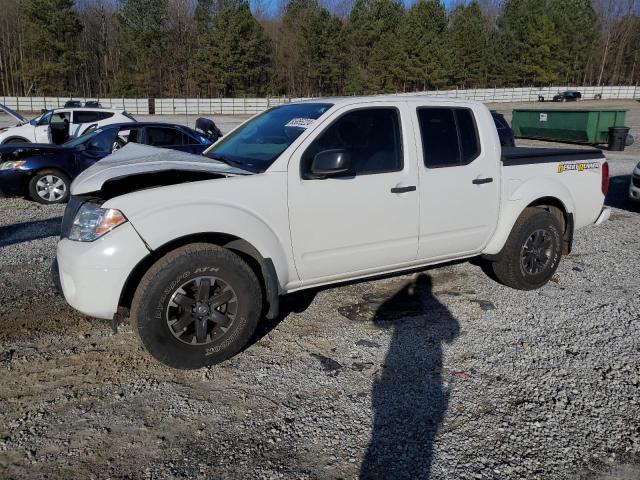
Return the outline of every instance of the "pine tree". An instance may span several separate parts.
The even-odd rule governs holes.
[[[559,39],[559,47],[555,53],[559,69],[558,74],[559,80],[565,83],[579,83],[583,81],[586,66],[590,55],[594,48],[598,37],[599,27],[598,18],[590,0],[549,0],[548,11],[549,16],[553,23]]]
[[[365,90],[367,81],[367,73],[371,46],[374,39],[368,26],[369,18],[369,14],[367,0],[356,0],[352,8],[345,28],[346,32],[346,39],[350,56],[349,64],[347,68],[347,74],[346,87],[347,93],[361,93]]]
[[[285,62],[292,91],[305,96],[342,93],[344,79],[344,66],[345,62],[343,26],[339,18],[320,6],[316,0],[291,0],[286,6],[283,22],[286,37],[290,43],[285,53]]]
[[[406,56],[406,63],[404,67],[407,80],[407,89],[414,90],[438,88],[444,87],[448,81],[450,66],[450,57],[446,40],[447,18],[445,8],[439,0],[418,0],[408,11],[404,17],[400,29],[400,36]]]
[[[501,75],[505,84],[510,85],[547,85],[558,80],[559,63],[556,54],[560,46],[557,32],[553,23],[548,15],[546,2],[539,0],[506,0],[498,22],[500,33],[498,40],[500,47],[499,54],[503,58]]]
[[[74,81],[74,74],[80,63],[78,42],[82,27],[73,8],[74,4],[73,0],[24,0],[21,5],[21,11],[25,34],[24,60],[22,64],[22,75],[32,94],[36,92],[43,95],[59,95],[69,92]]]
[[[271,69],[271,46],[259,22],[252,16],[248,0],[236,0],[223,3],[213,19],[213,25],[207,46],[210,48],[210,62],[206,67],[205,75],[213,88],[214,93],[225,96],[258,95],[265,95],[269,88]]]
[[[120,0],[117,18],[120,29],[120,38],[117,46],[121,51],[121,61],[119,74],[115,76],[112,89],[118,95],[162,96],[164,92],[162,88],[164,68],[166,61],[166,47],[169,40],[165,24],[167,13],[167,0]]]
[[[406,64],[406,52],[403,46],[400,35],[400,26],[405,13],[402,4],[397,0],[356,0],[347,24],[347,33],[350,55],[347,89],[349,93],[367,93],[388,92],[406,89],[407,77],[405,68]]]
[[[448,36],[453,62],[451,77],[455,85],[465,88],[476,88],[488,85],[491,48],[491,30],[486,20],[483,16],[479,4],[475,0],[466,6],[460,6],[453,12],[451,25]]]

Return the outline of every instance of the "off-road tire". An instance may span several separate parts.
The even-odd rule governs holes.
[[[204,243],[198,243],[185,246],[172,251],[160,259],[149,269],[140,282],[133,299],[131,311],[131,323],[145,349],[159,361],[171,367],[183,369],[196,369],[221,362],[235,355],[248,343],[256,328],[261,315],[262,303],[262,293],[260,284],[254,272],[238,255],[224,248]],[[180,285],[209,273],[222,280],[232,288],[237,298],[237,310],[234,320],[220,338],[211,340],[208,344],[190,345],[177,338],[167,320],[168,310],[172,296]]]
[[[66,202],[69,198],[71,181],[67,175],[60,171],[55,169],[44,169],[35,174],[30,180],[28,186],[28,192],[31,199],[38,203],[48,205],[62,203]],[[41,180],[45,179],[50,176],[57,183],[58,179],[63,185],[63,193],[58,197],[49,200],[43,197],[38,193],[39,189],[38,184]]]
[[[558,266],[562,253],[562,227],[558,219],[549,212],[541,208],[532,207],[525,210],[517,220],[504,246],[497,259],[492,264],[493,271],[498,280],[504,285],[521,290],[531,290],[539,288],[546,284],[553,276]],[[537,273],[529,273],[523,263],[523,255],[525,244],[539,231],[548,233],[550,241],[548,261]]]

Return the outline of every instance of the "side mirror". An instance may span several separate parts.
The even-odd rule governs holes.
[[[338,149],[332,149],[323,151],[322,151],[315,155],[311,167],[311,174],[316,177],[320,178],[324,178],[339,175],[348,172],[351,167],[351,161],[349,153],[344,150]]]

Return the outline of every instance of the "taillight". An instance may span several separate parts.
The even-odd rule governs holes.
[[[602,165],[602,180],[601,189],[604,196],[606,196],[608,192],[609,186],[609,166],[607,162],[605,161]]]

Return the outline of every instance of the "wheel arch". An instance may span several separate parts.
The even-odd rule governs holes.
[[[233,235],[224,233],[197,233],[183,236],[179,238],[172,240],[153,250],[135,266],[129,275],[123,287],[118,304],[119,309],[129,309],[138,286],[141,280],[148,270],[161,258],[168,253],[178,248],[194,243],[208,243],[228,249],[241,257],[255,273],[261,285],[265,305],[263,307],[263,314],[270,319],[276,318],[279,313],[279,284],[277,272],[272,259],[263,257],[260,253],[249,241]]]
[[[33,143],[33,142],[24,137],[20,136],[12,136],[7,138],[2,141],[2,145],[6,145],[9,142],[15,140],[19,140],[25,143]]]
[[[567,255],[570,254],[572,248],[574,231],[574,224],[573,213],[569,212],[563,202],[559,198],[549,196],[540,198],[530,203],[526,208],[530,208],[535,207],[544,209],[550,212],[561,224],[563,231],[563,255]]]
[[[567,190],[563,187],[553,193],[540,195],[531,193],[536,189],[528,188],[530,194],[522,193],[517,200],[511,199],[507,200],[500,214],[501,216],[497,229],[482,253],[486,258],[490,258],[500,253],[517,220],[527,208],[542,208],[547,210],[559,220],[563,228],[563,254],[569,254],[572,248],[574,228],[574,211],[572,199]]]
[[[32,169],[32,176],[39,174],[45,171],[50,170],[56,171],[61,173],[68,177],[71,183],[73,180],[72,176],[70,172],[64,168],[61,168],[60,165],[51,166],[49,165],[44,165],[42,166],[37,166]]]

